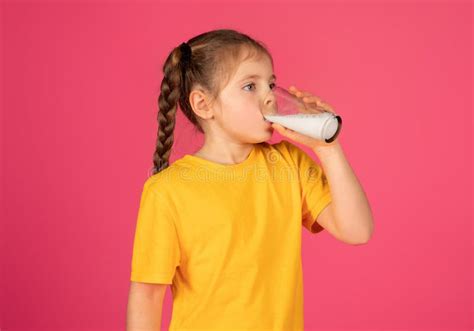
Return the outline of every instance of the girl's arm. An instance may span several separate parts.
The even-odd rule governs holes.
[[[126,331],[160,331],[161,327],[161,321],[163,301],[168,284],[157,284],[134,282],[132,281],[130,285],[129,295],[127,308],[126,325]]]
[[[344,242],[354,244],[366,243],[372,235],[374,226],[372,214],[370,206],[365,194],[357,178],[345,157],[338,138],[329,144],[284,127],[276,123],[271,124],[280,134],[309,147],[317,154],[327,178],[330,188],[332,198],[332,202],[321,212],[316,221],[330,232],[338,239]],[[292,85],[290,92],[310,106],[315,106],[320,110],[333,112],[331,106],[309,92],[301,91]]]
[[[366,243],[371,237],[373,230],[373,219],[371,209],[369,203],[362,187],[348,162],[337,139],[331,146],[317,147],[312,148],[320,161],[326,175],[331,191],[332,201],[328,207],[320,213],[317,221],[322,226],[326,228],[333,228],[337,230],[337,236],[343,241],[347,243],[357,244]]]

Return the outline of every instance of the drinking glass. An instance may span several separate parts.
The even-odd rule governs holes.
[[[342,126],[342,120],[341,116],[337,115],[327,103],[321,101],[316,104],[312,103],[306,103],[283,87],[276,85],[269,93],[271,94],[264,100],[270,100],[263,108],[262,112],[265,119],[270,122],[274,122],[290,129],[319,140],[323,140],[327,143],[334,141],[339,134]]]

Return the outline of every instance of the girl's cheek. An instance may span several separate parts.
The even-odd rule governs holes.
[[[245,106],[244,110],[245,109],[246,118],[250,120],[261,119],[263,115],[262,114],[259,106],[256,102],[252,100],[254,102],[250,102]]]
[[[248,126],[248,123],[254,123],[258,120],[262,120],[262,115],[259,107],[252,101],[247,102],[243,102],[238,105],[232,108],[232,114],[230,117],[232,118],[233,124],[238,126],[243,124]]]
[[[234,118],[237,120],[245,121],[251,119],[253,114],[252,107],[251,105],[242,105],[236,113],[235,115],[234,113]]]

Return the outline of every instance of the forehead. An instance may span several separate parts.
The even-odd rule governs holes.
[[[239,80],[248,76],[253,75],[260,76],[260,78],[265,79],[271,78],[271,76],[273,73],[273,69],[271,61],[265,56],[263,56],[258,59],[254,59],[243,61],[238,67],[235,75],[233,80]]]

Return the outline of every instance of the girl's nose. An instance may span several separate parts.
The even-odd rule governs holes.
[[[264,100],[264,104],[267,106],[271,104],[275,101],[275,97],[273,92],[274,91],[270,90],[267,95],[266,95]]]
[[[274,113],[274,109],[276,108],[275,102],[276,103],[275,95],[274,95],[273,91],[270,91],[265,97],[263,100],[263,106],[261,107],[261,111],[263,115],[267,115],[273,113]]]

